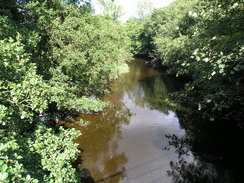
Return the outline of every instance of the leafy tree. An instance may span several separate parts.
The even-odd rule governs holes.
[[[1,1],[0,12],[0,113],[0,182],[80,182],[79,174],[70,162],[78,157],[79,151],[72,141],[80,135],[73,129],[67,129],[41,121],[39,117],[53,109],[65,113],[98,111],[105,107],[106,103],[95,99],[105,92],[109,82],[117,75],[119,66],[123,65],[124,59],[130,57],[129,48],[129,42],[123,26],[117,22],[102,16],[94,16],[86,3],[80,6],[83,1],[45,1],[41,0],[31,1],[12,1],[5,4]]]
[[[99,0],[99,1],[103,8],[103,14],[105,17],[109,17],[113,19],[113,20],[117,20],[121,17],[123,13],[122,12],[122,7],[120,6],[115,4],[114,1],[115,0],[109,1],[103,0]]]
[[[1,182],[69,182],[79,182],[79,178],[77,173],[70,163],[71,159],[77,158],[79,152],[72,140],[77,137],[79,133],[73,129],[65,130],[61,127],[55,130],[43,124],[39,124],[34,133],[26,133],[23,135],[19,135],[8,133],[9,137],[1,135],[1,142],[0,146],[1,150],[0,159],[0,176]]]
[[[180,76],[187,76],[191,81],[186,85],[184,90],[175,94],[175,98],[178,103],[185,107],[186,114],[193,115],[199,114],[203,118],[211,121],[218,120],[234,120],[233,124],[242,126],[241,117],[243,113],[243,98],[241,94],[242,90],[243,76],[241,72],[243,69],[243,28],[242,24],[243,14],[243,6],[241,1],[228,1],[224,0],[218,1],[205,1],[197,0],[193,1],[183,0],[179,0],[166,7],[154,11],[150,17],[145,19],[144,28],[139,32],[140,36],[130,36],[136,41],[131,41],[136,43],[137,37],[141,37],[143,42],[146,40],[147,44],[141,43],[146,49],[148,54],[151,52],[156,55],[163,65],[168,67],[168,72]]]
[[[131,40],[131,52],[135,55],[139,55],[139,54],[143,55],[147,54],[144,50],[144,43],[141,39],[141,35],[142,35],[144,29],[143,28],[144,22],[143,20],[139,20],[135,18],[130,18],[126,23],[126,31],[128,35]]]
[[[159,49],[165,49],[165,47],[169,48],[173,45],[167,45],[172,43],[171,37],[173,39],[178,36],[178,25],[181,20],[184,16],[191,8],[196,2],[196,0],[192,1],[178,0],[166,7],[155,9],[149,15],[138,21],[139,26],[132,28],[130,25],[130,20],[128,23],[129,30],[134,30],[132,29],[138,30],[133,34],[137,33],[136,36],[131,37],[133,45],[135,40],[137,43],[139,38],[140,42],[140,54],[152,56],[157,58],[162,59],[161,54],[166,54]]]
[[[197,22],[193,27],[194,31],[190,34],[191,38],[188,42],[195,47],[187,52],[189,56],[186,60],[178,62],[176,66],[185,73],[191,73],[193,81],[187,85],[183,93],[179,94],[177,98],[192,108],[196,109],[201,113],[202,117],[206,118],[212,121],[217,120],[225,120],[229,121],[233,120],[234,125],[242,126],[241,117],[243,113],[243,98],[241,94],[243,90],[241,84],[243,81],[243,77],[240,73],[243,69],[243,40],[241,24],[241,20],[243,17],[240,3],[236,2],[230,2],[222,1],[215,3],[209,0],[209,4],[202,10],[196,8],[196,12],[187,14]],[[187,97],[189,102],[185,102]],[[229,27],[226,29],[226,24]],[[185,99],[182,98],[183,95]]]

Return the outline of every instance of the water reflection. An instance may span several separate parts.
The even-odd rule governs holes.
[[[68,124],[82,131],[82,135],[76,141],[83,152],[81,155],[82,163],[78,166],[81,170],[85,168],[89,169],[94,180],[98,182],[115,183],[206,183],[229,183],[240,182],[242,175],[243,156],[244,152],[241,149],[243,142],[243,131],[230,126],[229,122],[224,122],[206,123],[195,116],[186,117],[186,113],[177,112],[178,119],[170,106],[167,106],[163,101],[168,98],[168,89],[172,90],[178,83],[174,82],[151,68],[145,65],[142,60],[136,60],[130,64],[130,72],[126,74],[113,84],[112,92],[103,99],[110,102],[109,107],[102,112],[92,115],[81,115],[77,120],[82,119],[91,122],[86,127],[75,124]]]
[[[158,110],[166,114],[171,110],[171,107],[167,105],[164,101],[168,98],[168,93],[167,88],[165,85],[165,79],[166,79],[162,73],[157,72],[152,68],[147,65],[146,65],[140,60],[138,60],[129,65],[132,71],[134,71],[127,74],[130,75],[124,78],[125,79],[129,78],[131,79],[126,81],[125,90],[128,94],[130,98],[136,105],[144,108],[145,107],[150,108],[148,109],[154,110],[152,109]]]
[[[94,179],[97,180],[101,178],[106,177],[121,171],[124,165],[127,161],[126,155],[122,152],[118,152],[117,147],[118,149],[117,139],[121,139],[121,124],[128,124],[131,114],[129,110],[125,106],[122,102],[114,102],[116,103],[111,103],[107,110],[104,111],[95,115],[86,115],[84,114],[80,116],[83,120],[90,121],[89,125],[85,127],[80,126],[76,125],[76,128],[81,130],[82,134],[76,141],[79,145],[79,149],[83,149],[82,157],[83,161],[81,165],[80,164],[80,169],[89,168],[90,171]],[[120,179],[123,178],[123,174],[119,174],[118,176],[111,177],[110,182],[119,182]]]
[[[172,168],[167,171],[168,176],[171,177],[174,183],[229,183],[234,182],[234,180],[231,176],[231,172],[230,171],[226,169],[218,168],[215,164],[205,161],[202,156],[199,156],[196,151],[194,158],[194,161],[188,161],[187,159],[190,154],[191,154],[192,150],[192,143],[195,143],[194,140],[186,136],[182,137],[179,137],[174,134],[167,134],[166,136],[169,140],[169,146],[175,148],[175,151],[178,155],[178,160],[176,161],[171,161],[170,164],[170,168]],[[171,149],[169,148],[170,147],[166,147],[162,149],[167,151]]]
[[[163,76],[156,71],[144,64],[142,60],[136,60],[130,64],[130,72],[123,76],[113,84],[112,92],[103,99],[111,102],[109,107],[102,112],[92,115],[86,115],[84,114],[80,116],[83,120],[90,121],[89,125],[85,127],[78,125],[70,124],[81,130],[82,134],[76,141],[79,145],[79,148],[83,149],[82,158],[83,162],[79,165],[79,169],[88,168],[95,181],[110,183],[121,183],[125,182],[138,183],[169,183],[171,179],[167,176],[166,172],[170,167],[169,162],[172,160],[177,161],[177,154],[174,150],[162,151],[162,145],[169,143],[164,134],[174,133],[180,136],[184,136],[184,130],[180,129],[178,119],[169,107],[162,102],[167,98],[167,90],[165,85]]]

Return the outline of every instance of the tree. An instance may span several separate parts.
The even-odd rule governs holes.
[[[168,72],[177,76],[185,76],[190,78],[190,82],[186,85],[184,90],[175,94],[176,103],[177,102],[184,106],[186,110],[185,114],[194,115],[198,115],[207,120],[214,121],[222,120],[224,121],[233,120],[233,124],[242,127],[241,117],[243,113],[243,98],[241,94],[242,90],[241,84],[243,81],[243,77],[240,73],[243,69],[242,55],[243,51],[243,36],[242,23],[243,13],[241,1],[228,1],[224,0],[218,1],[205,1],[197,0],[193,1],[185,0],[179,0],[166,7],[154,11],[151,16],[145,19],[144,28],[139,32],[140,36],[131,37],[137,45],[136,40],[140,37],[144,42],[140,44],[144,51],[148,54],[153,52],[163,65],[168,67]]]
[[[103,14],[105,17],[109,17],[113,19],[113,20],[117,20],[123,15],[122,11],[122,7],[120,6],[115,4],[114,0],[110,1],[102,0],[98,1],[100,2],[103,8]]]

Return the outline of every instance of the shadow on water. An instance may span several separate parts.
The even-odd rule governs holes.
[[[176,153],[178,154],[178,161],[170,161],[170,168],[167,172],[172,179],[174,183],[238,183],[243,181],[243,157],[244,151],[242,147],[243,145],[243,131],[240,129],[230,125],[230,122],[225,121],[217,122],[216,120],[215,124],[204,121],[191,119],[191,121],[183,121],[187,119],[182,118],[181,124],[186,131],[186,135],[183,137],[179,137],[173,134],[167,134],[166,136],[169,140],[169,146],[174,148]],[[185,161],[185,157],[189,156],[189,152],[193,152],[195,160],[192,162]],[[169,147],[164,147],[163,150],[169,150]]]
[[[178,183],[215,183],[222,182],[224,181],[219,181],[217,177],[217,173],[215,169],[212,165],[212,164],[204,162],[205,161],[200,161],[199,158],[195,157],[195,161],[191,162],[187,162],[186,157],[190,155],[189,152],[191,152],[189,147],[190,141],[187,137],[180,137],[180,138],[175,135],[167,134],[166,136],[169,140],[169,146],[174,147],[175,151],[178,155],[178,160],[176,161],[171,161],[170,163],[170,167],[171,169],[167,171],[168,176],[172,178],[173,182]],[[167,147],[166,147],[162,149],[164,150],[168,150],[171,148]]]

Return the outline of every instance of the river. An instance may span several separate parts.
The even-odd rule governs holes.
[[[78,166],[81,171],[84,167],[90,170],[92,176],[96,182],[113,183],[167,183],[172,182],[173,177],[168,175],[180,170],[179,164],[175,163],[180,161],[188,163],[195,162],[193,154],[189,151],[179,156],[179,149],[171,145],[173,141],[185,136],[185,131],[180,127],[178,118],[169,105],[164,102],[168,97],[168,90],[175,87],[168,77],[145,64],[145,60],[135,59],[129,63],[130,72],[121,75],[119,79],[112,84],[112,91],[102,99],[109,102],[109,106],[102,112],[94,114],[82,114],[77,120],[83,119],[88,123],[85,125],[72,124],[72,126],[81,131],[82,135],[75,141],[82,150],[81,158],[83,162]],[[174,135],[177,139],[173,139]]]

